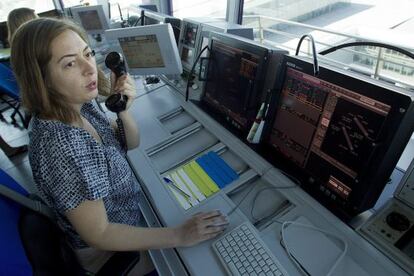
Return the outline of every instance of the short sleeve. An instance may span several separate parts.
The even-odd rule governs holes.
[[[108,166],[104,153],[100,146],[84,131],[77,130],[68,132],[65,137],[60,137],[51,143],[45,155],[43,169],[44,167],[43,178],[48,187],[50,198],[58,211],[63,213],[77,207],[81,203],[86,200],[98,200],[108,195],[109,191]]]

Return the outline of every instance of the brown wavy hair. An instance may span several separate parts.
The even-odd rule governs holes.
[[[60,20],[49,18],[38,18],[25,23],[17,30],[13,38],[13,42],[11,46],[11,62],[20,90],[22,106],[31,114],[44,119],[57,120],[70,124],[80,119],[78,113],[68,104],[68,100],[62,95],[50,88],[46,84],[46,79],[49,75],[47,66],[51,59],[51,42],[62,33],[68,30],[71,30],[78,34],[88,44],[87,35],[76,25],[70,21]],[[109,96],[110,86],[102,70],[98,69],[98,87],[99,95]]]
[[[8,39],[10,46],[11,44],[13,35],[18,28],[20,26],[24,23],[33,19],[34,19],[38,18],[34,10],[29,8],[19,8],[11,11],[8,15],[7,21]]]

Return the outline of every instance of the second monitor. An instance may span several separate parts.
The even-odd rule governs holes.
[[[130,28],[109,30],[105,33],[108,40],[118,40],[122,52],[126,60],[127,65],[130,73],[135,75],[166,74],[178,74],[182,73],[182,66],[172,28],[170,24],[156,24],[158,25],[143,26]]]
[[[201,100],[201,105],[214,117],[225,124],[227,128],[243,139],[245,139],[256,117],[258,111],[263,102],[270,97],[282,58],[286,51],[270,48],[250,40],[227,34],[211,33],[209,61],[204,89],[204,93]]]

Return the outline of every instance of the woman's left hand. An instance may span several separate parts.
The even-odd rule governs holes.
[[[125,74],[117,78],[113,72],[111,72],[111,94],[115,93],[119,93],[127,96],[128,98],[127,104],[126,106],[126,110],[128,110],[137,95],[136,91],[135,82],[133,78],[128,74]]]

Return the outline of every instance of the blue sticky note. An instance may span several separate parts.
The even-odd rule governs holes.
[[[238,179],[239,177],[239,176],[223,159],[215,152],[209,152],[208,154],[213,161],[229,176],[232,181]]]
[[[223,188],[225,185],[226,184],[222,178],[218,175],[217,174],[202,157],[198,158],[197,157],[196,161],[203,169],[216,184],[221,188]]]
[[[210,155],[207,154],[202,157],[207,163],[215,172],[217,174],[218,174],[225,184],[226,185],[233,181],[232,180],[218,164],[212,159]]]

